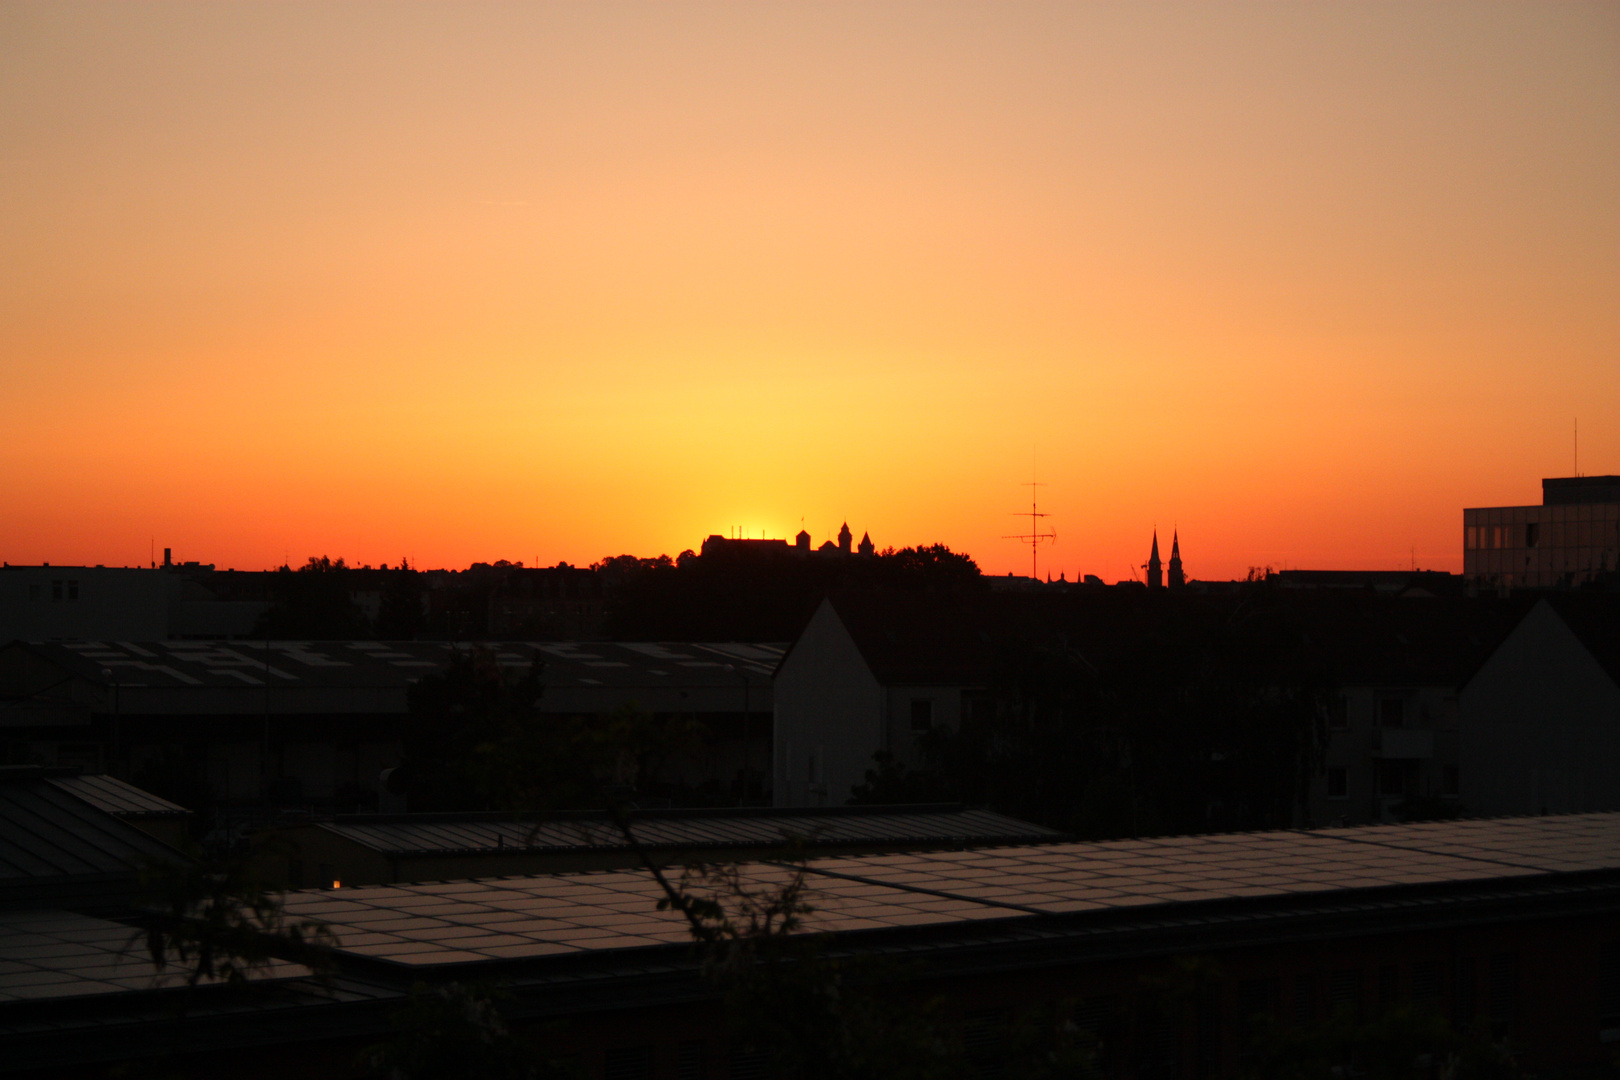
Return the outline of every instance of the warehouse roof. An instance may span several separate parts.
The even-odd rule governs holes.
[[[1620,814],[1584,815],[1135,840],[820,859],[807,866],[808,930],[840,931],[834,952],[919,958],[927,950],[959,975],[1192,952],[1374,932],[1451,929],[1469,922],[1612,915],[1620,903]],[[0,1034],[8,1049],[3,1071],[162,1054],[180,1037],[223,1049],[387,1036],[389,1016],[415,987],[471,978],[502,980],[519,1015],[551,1018],[710,996],[679,914],[658,910],[659,889],[644,871],[604,871],[288,894],[287,917],[324,920],[338,936],[337,968],[324,980],[270,977],[251,993],[188,997],[184,1033],[167,994],[135,992],[147,974],[112,955],[133,928],[53,913],[0,915],[0,952],[26,951],[25,973],[0,988]],[[744,888],[769,889],[796,871],[794,866],[760,861],[737,869]]]
[[[9,648],[25,648],[92,683],[122,688],[253,687],[329,687],[402,688],[427,672],[442,669],[457,655],[484,654],[506,671],[521,676],[537,661],[545,665],[543,681],[548,687],[596,687],[737,686],[741,677],[768,680],[784,649],[781,645],[736,643],[676,643],[280,641],[236,641],[97,642],[15,642]]]
[[[177,852],[146,833],[58,787],[37,768],[20,767],[0,769],[0,907],[88,901],[126,896],[134,890],[137,869],[145,860],[175,859]]]
[[[103,774],[47,777],[47,782],[105,812],[124,819],[189,816],[191,812],[185,808],[117,778]]]
[[[1063,833],[992,812],[951,804],[919,806],[857,807],[804,810],[770,809],[637,811],[630,816],[635,840],[650,849],[781,847],[785,841],[799,840],[808,848],[853,844],[955,846],[1063,840]],[[539,822],[515,821],[511,815],[361,815],[321,824],[322,828],[371,849],[392,855],[472,853],[499,851],[593,851],[628,848],[629,844],[609,817],[593,813],[556,815]]]
[[[1163,919],[1191,905],[1272,900],[1353,901],[1359,894],[1537,879],[1586,871],[1620,871],[1620,813],[1207,836],[830,858],[810,862],[807,929],[843,932],[981,923],[1028,916],[1100,917],[1124,912]],[[679,913],[658,910],[659,888],[646,871],[622,870],[289,894],[286,911],[294,917],[322,919],[336,932],[342,952],[409,966],[530,959],[683,943],[688,937]],[[791,868],[760,862],[744,869],[744,881],[762,889],[782,879]]]

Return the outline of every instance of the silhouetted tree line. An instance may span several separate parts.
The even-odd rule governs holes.
[[[789,641],[796,636],[825,594],[841,590],[897,590],[902,592],[976,590],[986,587],[976,562],[942,544],[883,550],[869,558],[780,555],[697,556],[688,551],[676,560],[653,560],[622,576],[608,596],[608,637],[615,641]]]
[[[676,558],[620,555],[603,559],[587,569],[557,566],[571,575],[564,588],[581,587],[577,575],[599,580],[606,607],[605,636],[611,640],[730,641],[784,641],[792,639],[824,594],[841,589],[958,590],[984,587],[974,560],[937,544],[882,551],[871,557],[802,557],[795,553],[766,556],[697,555],[688,550]],[[428,577],[401,561],[397,569],[356,567],[324,555],[268,573],[264,592],[272,605],[255,627],[254,636],[283,639],[340,640],[369,637],[385,640],[554,639],[564,631],[541,620],[513,627],[492,626],[490,608],[521,582],[525,570],[521,562],[476,563],[461,572],[433,572],[431,612],[424,612],[424,598],[430,595]],[[380,593],[378,614],[371,620],[354,600],[362,592]]]
[[[421,577],[403,558],[396,569],[360,569],[348,566],[342,556],[334,560],[325,556],[311,557],[297,570],[284,566],[270,574],[267,593],[272,606],[258,619],[254,636],[275,639],[337,640],[373,637],[389,640],[411,640],[424,630]],[[363,588],[381,591],[376,621],[369,619],[353,598]]]

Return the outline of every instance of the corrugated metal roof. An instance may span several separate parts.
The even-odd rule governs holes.
[[[174,858],[175,851],[147,834],[41,778],[25,779],[0,778],[0,893],[11,884],[98,875],[131,874],[144,858]]]
[[[856,813],[844,808],[828,811],[644,812],[634,815],[631,826],[639,842],[654,849],[780,847],[787,839],[801,839],[808,847],[856,844],[936,846],[1030,842],[1063,839],[1063,833],[985,810],[945,806],[899,810],[876,808]],[[325,823],[323,828],[376,851],[393,855],[471,853],[523,850],[554,851],[621,849],[629,846],[612,821],[604,817],[571,817],[538,822],[424,815],[419,818]]]
[[[122,818],[190,815],[189,810],[117,778],[103,774],[91,774],[66,777],[48,777],[47,782],[105,812]]]
[[[975,923],[1025,916],[1091,916],[1115,912],[1172,918],[1176,906],[1209,901],[1350,901],[1359,893],[1517,882],[1580,871],[1620,871],[1620,813],[1240,834],[831,858],[809,863],[807,930],[844,932]],[[689,935],[678,912],[657,910],[660,889],[645,870],[620,870],[288,894],[289,917],[322,919],[334,930],[343,952],[413,966],[526,959],[686,943]],[[765,889],[791,871],[789,867],[758,862],[741,870],[748,887]]]

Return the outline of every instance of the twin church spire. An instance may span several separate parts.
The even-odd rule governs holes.
[[[1147,574],[1147,584],[1149,589],[1156,590],[1164,587],[1164,568],[1160,558],[1156,529],[1153,533],[1151,552],[1145,567]],[[1172,548],[1168,568],[1169,588],[1179,589],[1185,586],[1186,582],[1183,566],[1179,550],[1179,537],[1177,532],[1173,531]]]

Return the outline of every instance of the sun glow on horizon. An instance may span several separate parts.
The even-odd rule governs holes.
[[[1190,577],[1240,578],[1250,566],[1461,568],[1461,508],[1539,502],[1538,479],[1571,472],[1571,422],[1580,416],[1582,471],[1620,471],[1620,9],[1609,7],[1073,7],[949,4],[860,6],[466,5],[396,9],[280,5],[16,6],[0,11],[0,197],[0,506],[0,555],[9,563],[146,564],[150,549],[249,570],[325,553],[357,563],[461,566],[501,558],[582,565],[616,554],[677,555],[715,533],[832,539],[843,522],[881,548],[945,542],[993,574],[1028,573],[1028,549],[1013,541],[1034,447],[1058,544],[1041,552],[1042,571],[1129,580],[1156,525],[1178,527]]]

